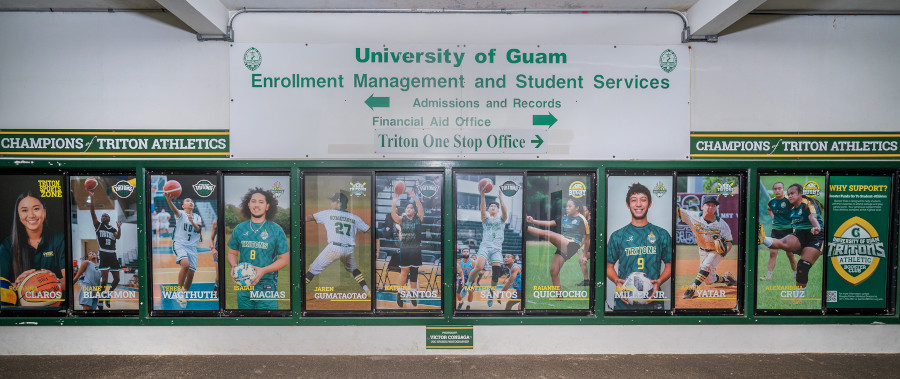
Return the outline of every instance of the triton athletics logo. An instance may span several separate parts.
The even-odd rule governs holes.
[[[112,186],[112,190],[118,197],[123,198],[127,198],[131,196],[134,191],[135,186],[124,180],[121,180]]]
[[[426,181],[422,183],[419,187],[420,192],[424,198],[432,198],[438,193],[439,187],[435,183],[430,180],[426,180]]]
[[[261,64],[261,54],[255,47],[251,47],[246,50],[243,56],[243,60],[246,67],[251,71],[255,71]]]
[[[351,181],[349,191],[350,189],[351,194],[357,197],[363,196],[367,194],[366,182],[358,182],[354,183],[352,182]]]
[[[659,64],[662,70],[667,73],[671,73],[675,69],[677,65],[677,56],[671,49],[667,49],[662,52],[659,58]]]
[[[803,195],[808,196],[818,196],[820,192],[820,187],[818,183],[814,181],[810,180],[805,183],[803,187]]]
[[[662,181],[659,181],[651,192],[659,198],[663,196],[667,193],[667,189]]]
[[[734,183],[730,183],[725,182],[721,183],[715,183],[714,185],[716,189],[716,192],[723,196],[724,197],[726,197],[733,194],[734,190]]]
[[[210,196],[214,192],[216,185],[210,182],[209,180],[204,179],[197,182],[197,183],[192,186],[198,196],[205,198]]]
[[[279,181],[275,181],[273,185],[273,187],[271,191],[276,199],[282,195],[285,191],[284,187],[282,185]]]
[[[500,185],[500,190],[505,196],[510,197],[514,196],[520,189],[519,185],[512,181],[507,181]]]
[[[836,272],[839,276],[852,285],[858,285],[867,279],[877,270],[880,260],[886,257],[884,244],[880,239],[876,230],[868,221],[856,216],[844,222],[835,233],[828,247],[828,255]]]
[[[570,197],[576,198],[580,198],[586,195],[587,190],[586,185],[580,181],[576,181],[571,183],[568,189]]]

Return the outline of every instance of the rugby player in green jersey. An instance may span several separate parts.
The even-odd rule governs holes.
[[[273,221],[277,212],[278,203],[271,191],[256,187],[243,196],[240,207],[242,215],[249,219],[235,226],[228,244],[228,260],[232,267],[244,262],[250,263],[256,271],[256,276],[245,289],[235,282],[238,309],[277,309],[277,299],[285,298],[278,293],[278,271],[289,263],[289,248],[286,236],[282,228]]]
[[[624,297],[615,299],[615,310],[663,309],[663,298],[655,299],[661,285],[671,277],[671,262],[672,248],[671,237],[668,231],[649,222],[647,217],[652,201],[649,189],[640,183],[634,183],[626,193],[626,204],[631,214],[631,223],[610,234],[607,250],[607,278],[617,286],[617,293],[630,293],[619,289],[624,285],[626,277],[633,272],[643,272],[650,278],[653,286],[647,297],[649,301],[645,304],[634,304]],[[618,270],[614,267],[618,261]]]
[[[781,239],[792,233],[793,229],[791,225],[791,215],[792,207],[784,193],[784,184],[781,182],[775,182],[772,189],[774,196],[767,204],[767,212],[772,219],[771,236],[774,239]],[[760,277],[761,280],[771,280],[774,271],[779,249],[773,248],[769,248],[770,253],[765,276]],[[797,260],[793,253],[789,251],[784,251],[789,260],[794,277],[796,277]]]

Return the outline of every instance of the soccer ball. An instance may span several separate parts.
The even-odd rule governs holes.
[[[257,274],[256,270],[248,262],[244,262],[239,264],[233,268],[231,273],[233,278],[235,282],[242,286],[249,286],[252,281],[256,278]]]
[[[653,288],[653,285],[650,278],[643,272],[633,272],[626,277],[622,291],[626,294],[630,293],[630,296],[625,296],[629,303],[634,304],[648,304],[650,301],[649,296]]]

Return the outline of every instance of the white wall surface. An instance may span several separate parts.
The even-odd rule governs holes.
[[[474,326],[474,350],[426,350],[425,326],[283,326],[279,327],[247,326],[198,327],[194,326],[120,327],[98,326],[32,327],[26,326],[0,327],[0,335],[16,344],[0,344],[0,354],[13,355],[61,354],[66,355],[105,354],[182,355],[241,355],[250,352],[262,355],[381,355],[438,354],[442,355],[503,354],[666,354],[799,353],[900,353],[900,325],[756,325],[596,326]],[[96,341],[98,335],[107,335],[110,328],[116,328],[116,335],[124,337],[104,339],[102,343],[46,343],[46,341]],[[697,336],[717,336],[698,343]]]
[[[724,32],[716,44],[694,43],[693,47],[692,131],[824,131],[835,132],[858,131],[900,131],[900,71],[897,67],[900,57],[900,16],[747,16]]]
[[[0,13],[0,73],[0,129],[155,129],[228,129],[228,91],[227,46],[222,43],[202,43],[169,13]]]

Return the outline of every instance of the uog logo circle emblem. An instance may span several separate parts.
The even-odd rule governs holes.
[[[667,49],[662,52],[659,59],[659,63],[662,70],[668,73],[672,72],[676,68],[677,64],[677,55],[671,49]]]
[[[255,71],[261,64],[261,54],[258,50],[253,47],[251,47],[245,51],[243,58],[245,66],[251,71]]]

